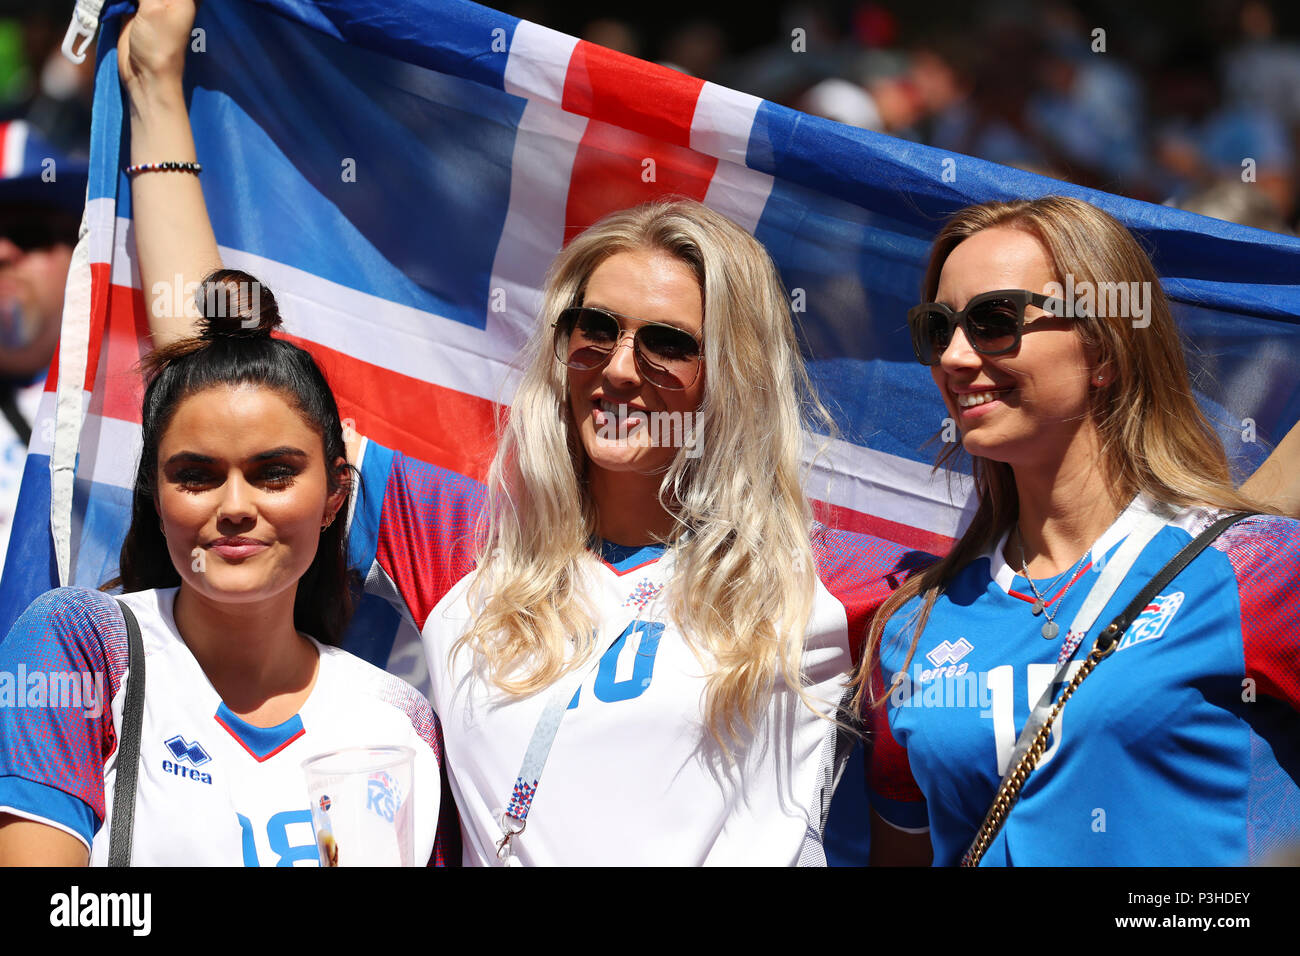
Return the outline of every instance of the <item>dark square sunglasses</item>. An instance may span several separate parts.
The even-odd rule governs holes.
[[[672,390],[680,390],[690,387],[697,380],[703,359],[701,342],[693,335],[676,327],[659,323],[645,322],[632,331],[634,356],[642,376],[656,387]],[[640,321],[595,307],[577,306],[562,310],[554,326],[554,349],[557,360],[572,369],[585,371],[602,367],[609,361],[622,337],[630,331],[624,329],[621,320]]]
[[[1025,320],[1026,305],[1032,304],[1049,312],[1052,319],[1066,312],[1063,300],[1024,290],[1001,290],[981,294],[971,299],[963,310],[955,312],[943,303],[923,303],[909,310],[908,319],[915,356],[920,363],[927,366],[937,365],[951,341],[954,329],[960,326],[973,349],[981,355],[994,356],[1012,352],[1019,347],[1025,325],[1037,319]]]

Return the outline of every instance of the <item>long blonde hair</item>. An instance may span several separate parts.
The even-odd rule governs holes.
[[[704,303],[704,396],[693,456],[680,449],[661,480],[658,499],[676,519],[670,615],[709,669],[706,712],[709,729],[725,750],[754,720],[780,678],[804,697],[800,671],[805,631],[817,585],[810,542],[811,510],[802,485],[801,453],[806,423],[814,421],[825,434],[830,418],[816,399],[798,351],[788,301],[770,257],[757,241],[726,218],[693,201],[652,203],[612,214],[583,232],[556,258],[545,286],[540,320],[525,353],[530,357],[500,436],[481,524],[479,570],[469,595],[475,621],[454,647],[474,650],[494,685],[512,695],[527,695],[548,686],[588,655],[594,638],[594,613],[580,592],[598,523],[594,504],[584,485],[585,457],[568,404],[566,370],[553,356],[552,327],[562,309],[582,302],[587,281],[603,260],[630,250],[660,250],[689,265],[699,282]]]
[[[1184,344],[1153,265],[1132,235],[1114,217],[1083,201],[1065,196],[987,203],[961,209],[946,224],[934,242],[923,284],[923,301],[934,301],[944,263],[959,243],[984,229],[1009,226],[1034,236],[1046,252],[1057,283],[1072,275],[1077,288],[1087,281],[1095,289],[1111,288],[1105,282],[1146,283],[1150,291],[1148,325],[1135,327],[1130,315],[1087,316],[1072,324],[1086,346],[1096,350],[1098,365],[1110,366],[1110,381],[1092,390],[1089,413],[1099,433],[1102,472],[1116,501],[1127,501],[1140,492],[1175,506],[1202,505],[1231,510],[1267,510],[1236,491],[1223,445],[1196,402],[1186,366]],[[867,696],[871,673],[885,626],[892,615],[914,598],[922,596],[903,672],[910,664],[936,599],[958,571],[991,548],[1018,519],[1018,499],[1013,469],[1007,464],[973,455],[973,483],[979,506],[969,526],[946,556],[904,583],[882,605],[872,622],[858,673],[858,702]],[[937,459],[936,470],[960,453],[961,445],[949,443]]]

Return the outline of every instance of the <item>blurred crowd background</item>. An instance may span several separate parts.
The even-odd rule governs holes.
[[[72,16],[73,0],[0,0],[0,122],[23,118],[49,143],[65,155],[86,157],[89,145],[91,95],[93,80],[93,50],[81,66],[74,65],[60,54],[60,45]]]

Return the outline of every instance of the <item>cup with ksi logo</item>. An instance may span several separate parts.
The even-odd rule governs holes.
[[[339,749],[312,757],[303,763],[321,866],[414,866],[412,791],[415,751],[407,746],[363,746]]]

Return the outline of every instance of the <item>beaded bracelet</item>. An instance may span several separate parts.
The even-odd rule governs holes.
[[[156,163],[143,163],[126,167],[125,172],[128,177],[144,172],[159,171],[176,171],[190,173],[197,175],[202,171],[202,165],[196,162],[165,161]]]

